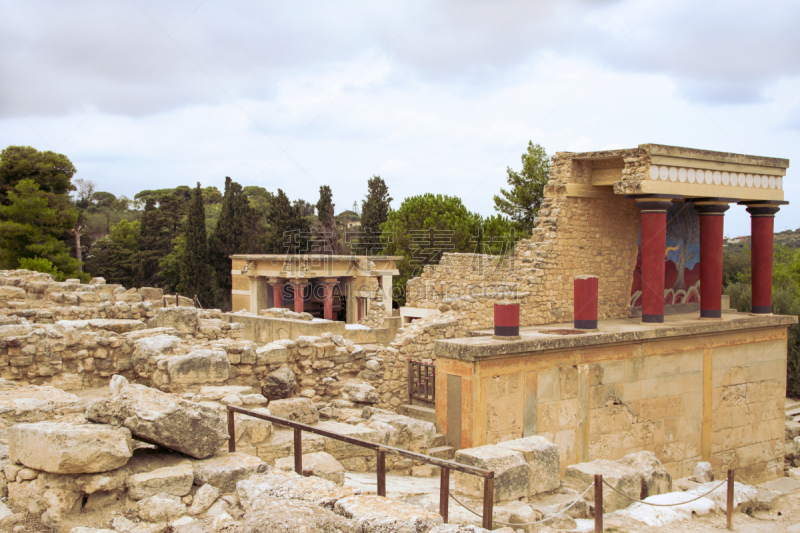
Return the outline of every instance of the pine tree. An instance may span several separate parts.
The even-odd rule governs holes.
[[[521,157],[523,166],[519,173],[507,167],[507,183],[513,187],[509,190],[500,189],[501,195],[494,195],[495,210],[506,214],[513,220],[520,223],[522,230],[527,233],[532,233],[536,217],[544,196],[544,188],[549,180],[550,174],[550,161],[543,147],[530,141],[526,152]]]
[[[191,298],[197,296],[202,306],[210,307],[216,302],[213,273],[210,265],[205,223],[205,212],[201,187],[199,181],[192,197],[184,233],[186,242],[184,253],[181,264],[181,281],[187,296]]]
[[[279,188],[278,193],[269,200],[269,210],[266,218],[267,226],[264,234],[263,245],[263,251],[268,254],[297,253],[308,253],[308,240],[310,236],[308,221],[303,218],[298,207],[290,202],[287,195]]]
[[[379,234],[381,230],[379,226],[387,220],[391,201],[394,199],[389,196],[388,186],[380,176],[374,175],[368,182],[368,193],[365,200],[362,202],[361,225],[362,229],[373,234]]]
[[[220,216],[216,228],[209,241],[209,251],[211,264],[215,271],[217,287],[220,292],[220,300],[219,305],[225,309],[230,309],[230,304],[232,284],[230,255],[254,252],[254,230],[257,226],[259,215],[250,206],[248,200],[240,184],[232,181],[230,177],[226,177],[225,188]]]

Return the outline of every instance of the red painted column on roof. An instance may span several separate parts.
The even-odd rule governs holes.
[[[642,282],[642,323],[663,323],[664,319],[665,256],[666,246],[666,213],[673,203],[669,200],[655,197],[636,198],[637,205],[641,213],[641,250],[642,258],[641,262]]]
[[[506,302],[496,302],[494,305],[494,335],[498,337],[519,337],[520,307],[518,303]]]
[[[597,329],[598,307],[598,277],[593,275],[582,275],[574,277],[574,328],[579,329]]]
[[[723,247],[724,235],[724,214],[729,208],[726,201],[699,201],[694,205],[700,216],[700,290],[701,318],[721,318],[722,274]]]
[[[778,205],[765,203],[761,204],[749,203],[746,210],[751,214],[751,229],[752,313],[757,314],[772,314],[772,295],[774,216],[780,209]]]

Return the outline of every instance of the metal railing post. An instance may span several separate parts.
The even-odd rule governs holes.
[[[594,482],[595,528],[595,533],[603,533],[603,482],[602,474],[595,474],[594,478]]]
[[[728,469],[727,476],[727,492],[726,511],[727,529],[733,531],[733,520],[734,494],[734,469]]]
[[[294,428],[294,464],[295,472],[300,475],[303,475],[302,462],[302,431],[298,428]]]
[[[229,453],[233,453],[236,451],[235,434],[235,413],[229,410],[227,414],[228,414],[228,436],[229,434],[228,445]]]
[[[494,497],[493,492],[494,480],[492,476],[491,478],[485,478],[484,481],[483,513],[482,523],[482,527],[491,531],[493,529],[492,525],[493,519],[493,503]]]
[[[386,477],[385,454],[383,451],[377,451],[377,492],[379,496],[386,496]]]
[[[450,471],[448,468],[440,467],[440,491],[439,512],[443,519],[443,523],[448,523],[449,507],[449,493]]]

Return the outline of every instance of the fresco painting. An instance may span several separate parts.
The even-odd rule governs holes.
[[[700,282],[699,215],[692,202],[675,202],[667,213],[667,229],[665,255],[665,305],[700,303]],[[642,306],[641,273],[641,229],[638,238],[639,251],[633,277],[630,304],[633,308]]]

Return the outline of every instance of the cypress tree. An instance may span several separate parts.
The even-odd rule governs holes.
[[[230,177],[226,177],[225,187],[220,216],[216,227],[209,241],[209,251],[211,263],[216,273],[216,281],[220,294],[220,305],[226,309],[230,309],[231,290],[232,286],[230,255],[237,254],[250,253],[254,252],[254,232],[259,216],[250,206],[247,197],[244,193],[240,184],[232,181]]]
[[[394,199],[389,196],[388,186],[380,176],[375,175],[368,180],[368,193],[365,200],[362,203],[361,226],[365,232],[370,232],[374,235],[381,233],[380,225],[386,221],[388,217],[390,203]]]
[[[138,264],[135,286],[165,287],[165,281],[161,275],[160,261],[173,251],[173,240],[181,233],[181,220],[185,213],[186,205],[183,198],[174,194],[169,194],[156,197],[147,197],[141,224],[141,230],[138,239],[138,252],[134,262]]]
[[[298,206],[291,203],[286,194],[279,188],[278,193],[269,200],[269,209],[266,219],[267,227],[264,233],[263,246],[264,253],[271,254],[294,253],[305,253],[309,250],[307,244],[310,236],[308,222],[303,217]]]
[[[187,296],[191,298],[196,295],[203,307],[210,307],[216,303],[213,273],[209,260],[208,245],[205,224],[205,213],[200,183],[198,182],[192,197],[185,229],[185,248],[181,266],[181,280]]]

